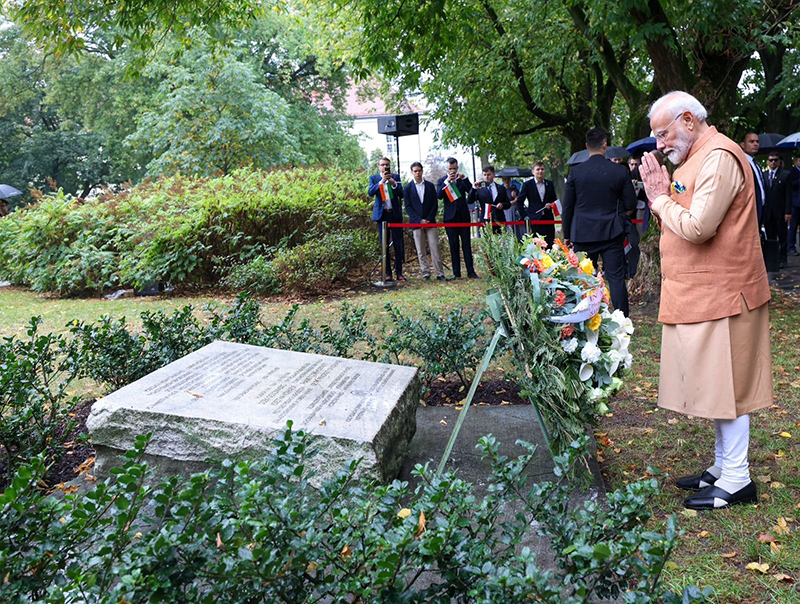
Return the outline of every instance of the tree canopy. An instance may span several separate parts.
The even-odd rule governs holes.
[[[563,0],[559,2],[540,0],[423,0],[412,5],[399,0],[321,0],[309,5],[338,37],[337,51],[363,75],[379,72],[408,93],[421,93],[434,105],[434,113],[445,121],[444,138],[455,143],[478,144],[481,150],[502,155],[509,142],[542,130],[556,131],[567,137],[573,151],[583,147],[582,135],[589,126],[614,126],[615,99],[621,97],[625,114],[615,133],[622,139],[633,140],[650,132],[645,117],[648,105],[659,96],[676,88],[691,92],[709,107],[713,119],[725,128],[738,116],[743,94],[739,85],[745,72],[753,70],[772,74],[761,83],[767,105],[781,87],[788,84],[796,50],[786,50],[798,27],[797,0],[725,0],[711,4],[671,0],[622,0]],[[784,129],[800,127],[800,114],[795,106],[781,124]],[[770,129],[775,115],[766,106],[758,125]],[[763,65],[753,62],[753,56],[761,56]]]
[[[217,20],[212,31],[199,26],[185,33],[189,42],[171,32],[162,32],[161,43],[145,51],[115,43],[116,25],[85,31],[75,49],[56,36],[44,46],[31,39],[26,29],[13,24],[0,30],[0,130],[5,144],[0,149],[0,180],[22,188],[50,191],[60,188],[83,197],[97,185],[120,184],[150,175],[179,171],[204,175],[225,174],[241,166],[314,165],[361,166],[364,156],[355,137],[349,134],[336,110],[319,107],[314,101],[324,95],[339,107],[347,85],[347,72],[321,55],[304,33],[307,26],[300,14],[271,11],[257,14],[232,30]]]

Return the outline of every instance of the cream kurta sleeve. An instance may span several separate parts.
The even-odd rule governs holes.
[[[745,180],[740,167],[735,157],[725,150],[718,149],[711,152],[703,162],[697,176],[691,202],[690,208],[686,209],[666,195],[661,195],[652,202],[652,211],[660,217],[663,225],[682,238],[692,243],[699,244],[713,237],[738,192],[744,187]]]

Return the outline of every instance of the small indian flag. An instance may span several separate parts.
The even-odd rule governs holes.
[[[453,202],[461,196],[461,192],[452,182],[448,182],[445,188],[445,192],[450,202]]]
[[[552,205],[552,211],[555,217],[556,216],[560,216],[562,212],[562,205],[559,199],[557,199]]]
[[[632,246],[627,238],[624,241],[624,253],[627,254],[631,251],[632,247]]]
[[[393,194],[391,186],[386,182],[380,184],[380,188],[381,200],[384,202],[393,198]]]

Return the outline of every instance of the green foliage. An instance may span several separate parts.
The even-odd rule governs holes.
[[[0,221],[0,275],[16,283],[29,285],[37,291],[53,291],[66,295],[155,282],[188,283],[213,283],[232,266],[248,262],[271,249],[294,246],[303,242],[303,233],[315,238],[317,232],[327,233],[323,258],[328,262],[345,262],[345,266],[329,265],[327,273],[338,277],[366,257],[369,241],[374,249],[374,240],[356,230],[370,223],[365,207],[365,191],[356,173],[340,174],[334,179],[323,169],[300,169],[266,172],[243,170],[216,179],[188,178],[179,175],[144,184],[126,193],[80,202],[60,192]],[[315,240],[294,254],[284,255],[284,266],[296,266],[298,258],[317,255],[320,243]],[[313,288],[323,288],[325,281],[322,269],[311,260],[309,271],[315,272]],[[347,227],[346,235],[336,232]]]
[[[20,464],[39,455],[44,463],[51,463],[60,459],[64,452],[59,435],[68,434],[72,423],[69,413],[78,400],[68,394],[67,389],[75,376],[75,357],[72,349],[65,337],[51,334],[43,335],[38,332],[41,318],[32,318],[27,330],[27,339],[6,338],[0,344],[0,439],[0,485],[9,479]]]
[[[467,370],[474,370],[480,358],[479,340],[484,336],[486,311],[465,313],[463,309],[453,309],[444,317],[430,310],[424,310],[422,320],[405,316],[389,302],[384,306],[395,327],[394,331],[386,338],[384,348],[387,359],[394,359],[399,363],[400,354],[409,353],[419,358],[423,381],[428,385],[437,377],[456,374],[466,388]]]
[[[280,285],[271,262],[263,255],[259,255],[246,263],[232,266],[221,281],[221,285],[240,291],[244,291],[254,294],[275,294],[279,292]]]
[[[437,478],[425,465],[414,470],[419,485],[412,491],[407,483],[396,481],[386,486],[353,481],[358,462],[352,462],[318,488],[309,469],[315,452],[306,433],[292,433],[290,423],[264,459],[224,463],[188,478],[172,477],[147,487],[147,465],[141,461],[149,438],[140,436],[121,468],[85,496],[72,495],[60,500],[45,496],[35,487],[45,465],[38,458],[21,468],[0,498],[0,575],[0,597],[7,602],[30,600],[120,602],[308,602],[317,601],[446,602],[514,602],[530,600],[568,604],[620,596],[624,602],[681,602],[678,595],[662,592],[657,582],[678,536],[672,518],[665,534],[643,530],[647,503],[659,485],[652,479],[610,494],[606,505],[591,503],[576,509],[569,505],[569,488],[561,482],[527,485],[524,472],[534,449],[514,461],[498,455],[495,439],[486,436],[478,445],[492,463],[489,492],[482,500],[471,494],[471,486],[450,473]],[[549,538],[557,566],[552,572],[539,568],[531,551],[518,545],[535,521],[539,536]],[[582,451],[585,441],[575,444],[557,463],[557,473],[563,477]],[[686,590],[682,602],[702,602],[703,594]],[[415,584],[425,570],[435,579],[427,588]],[[517,514],[503,513],[513,505]]]
[[[128,140],[136,148],[149,148],[154,159],[148,166],[148,175],[169,174],[179,171],[186,174],[203,176],[224,175],[244,166],[262,169],[304,160],[301,152],[290,139],[287,127],[288,103],[277,94],[259,83],[255,68],[232,57],[212,55],[201,48],[190,50],[170,72],[161,87],[159,107],[140,116],[138,130]]]
[[[346,275],[348,271],[361,267],[367,262],[377,256],[376,239],[372,233],[364,230],[351,229],[327,234],[309,240],[292,248],[278,251],[271,264],[276,277],[284,290],[317,293],[329,290],[332,284]]]

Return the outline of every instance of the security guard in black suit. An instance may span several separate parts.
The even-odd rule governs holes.
[[[601,128],[593,128],[586,133],[586,147],[590,153],[589,160],[571,169],[566,183],[562,204],[562,226],[565,239],[574,246],[574,250],[586,252],[594,264],[602,257],[604,276],[609,288],[613,305],[627,316],[629,312],[628,295],[625,283],[625,260],[624,255],[625,227],[620,213],[636,209],[637,198],[627,170],[623,165],[606,160],[607,136]]]

